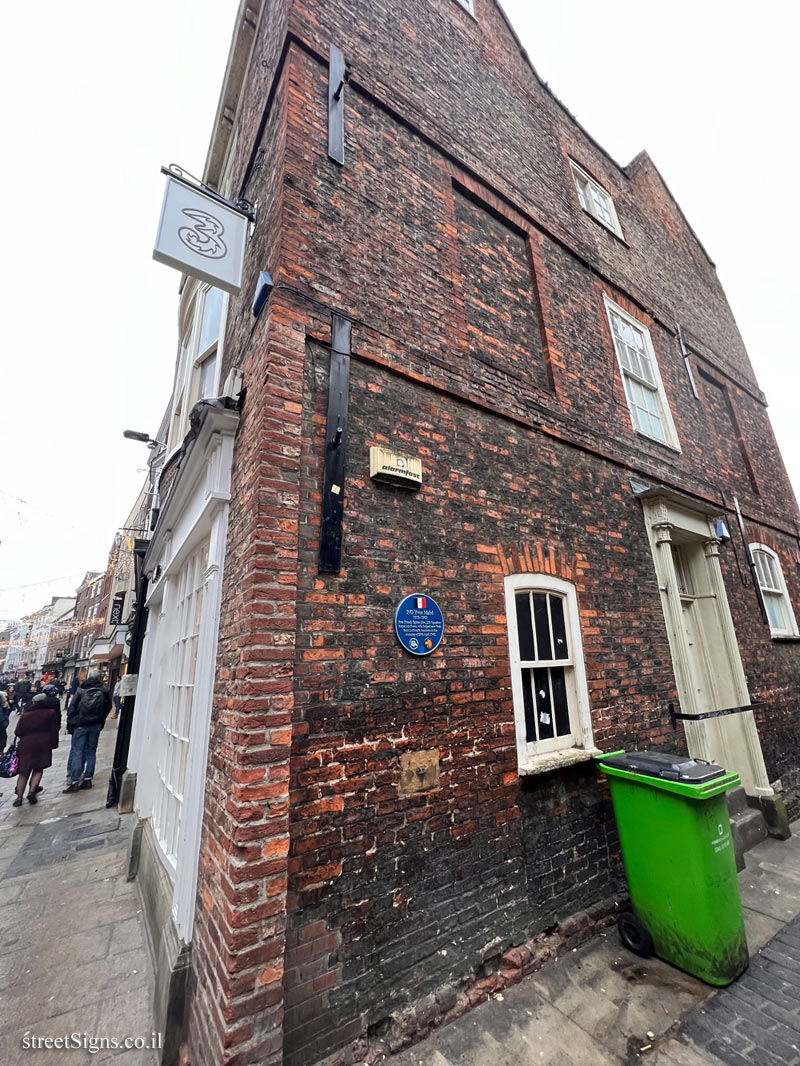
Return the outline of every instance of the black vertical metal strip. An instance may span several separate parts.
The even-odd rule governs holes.
[[[755,562],[750,547],[743,518],[738,499],[734,495],[733,500],[737,518],[737,522],[742,540],[745,554],[745,558],[749,566],[753,585],[763,622],[769,626],[769,620],[759,580]]]
[[[136,538],[133,551],[136,597],[136,604],[131,633],[131,643],[129,655],[128,674],[139,675],[144,638],[147,626],[148,609],[146,605],[148,582],[144,569],[144,561],[150,541],[142,538]],[[119,802],[123,774],[127,769],[135,703],[135,696],[128,696],[121,700],[120,717],[115,746],[112,768],[107,790],[106,807],[112,807]]]
[[[336,46],[330,45],[328,99],[328,156],[340,164],[344,164],[344,89],[345,67],[343,54]]]
[[[351,322],[337,315],[333,315],[329,379],[329,388],[326,437],[319,566],[321,572],[338,573],[341,568],[342,534],[348,422],[348,404],[351,344]]]

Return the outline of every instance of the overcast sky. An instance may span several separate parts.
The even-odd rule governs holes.
[[[134,6],[90,0],[5,5],[0,30],[0,88],[4,105],[5,166],[2,171],[2,285],[5,327],[2,380],[0,511],[0,618],[17,617],[40,607],[52,595],[72,592],[86,569],[103,569],[114,532],[123,524],[144,477],[147,448],[121,438],[124,427],[156,432],[171,389],[175,350],[178,273],[150,259],[164,185],[158,168],[173,161],[201,174],[237,8],[236,0],[142,0]],[[646,147],[716,265],[751,355],[793,483],[800,487],[800,419],[797,414],[800,319],[796,257],[800,241],[798,195],[796,5],[676,1],[669,5],[565,0],[506,0],[504,5],[539,73],[591,134],[623,165]]]

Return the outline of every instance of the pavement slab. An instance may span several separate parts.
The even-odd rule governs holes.
[[[150,992],[153,981],[144,925],[135,884],[127,882],[127,844],[131,817],[105,807],[106,789],[116,736],[116,723],[109,722],[100,736],[95,788],[65,795],[62,791],[70,741],[64,736],[54,754],[53,767],[46,771],[38,804],[12,808],[13,781],[0,781],[0,1066],[55,1066],[107,1066],[155,1066],[155,1053],[149,1049],[121,1050],[124,1037],[152,1040]],[[33,1038],[69,1039],[66,1048],[30,1047]],[[99,1047],[101,1037],[118,1041],[117,1047]]]

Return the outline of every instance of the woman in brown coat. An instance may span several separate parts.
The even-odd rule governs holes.
[[[29,782],[28,801],[32,804],[36,803],[44,768],[52,766],[52,749],[57,746],[61,720],[60,705],[57,697],[40,692],[25,708],[21,714],[15,730],[18,741],[19,774],[15,790],[17,795],[12,806],[21,807],[26,786]]]

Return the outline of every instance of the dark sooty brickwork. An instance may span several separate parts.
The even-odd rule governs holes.
[[[193,957],[192,1061],[205,1066],[362,1061],[461,1011],[607,924],[624,887],[608,794],[589,762],[523,779],[518,772],[504,595],[506,575],[549,574],[573,583],[577,594],[594,743],[602,750],[635,746],[685,750],[683,730],[673,731],[666,707],[679,701],[651,551],[631,478],[666,485],[719,509],[734,532],[732,496],[740,498],[750,536],[778,551],[792,601],[800,607],[796,507],[751,367],[712,264],[645,153],[623,171],[580,129],[535,77],[493,2],[476,0],[476,20],[453,0],[411,0],[405,4],[266,0],[236,117],[235,182],[260,207],[241,296],[230,301],[223,370],[240,365],[247,390],[236,444]],[[739,545],[728,544],[721,561],[748,684],[765,703],[756,716],[771,781],[781,777],[794,812],[800,791],[797,715],[799,645],[773,643],[761,619]],[[321,575],[318,563],[332,312],[353,322],[342,571]],[[682,450],[678,452],[634,434],[605,313],[605,295],[649,329]],[[405,654],[393,635],[393,611],[404,596],[421,590],[437,600],[445,617],[445,640],[427,659]],[[346,59],[344,166],[327,158],[327,58],[333,42]],[[380,444],[421,459],[424,485],[415,493],[369,480],[369,448]],[[580,210],[569,168],[571,156],[614,197],[624,241]],[[400,755],[438,752],[439,787],[400,795]],[[268,267],[277,285],[257,324],[248,310],[256,275]],[[680,321],[697,387],[695,397],[675,328]]]

